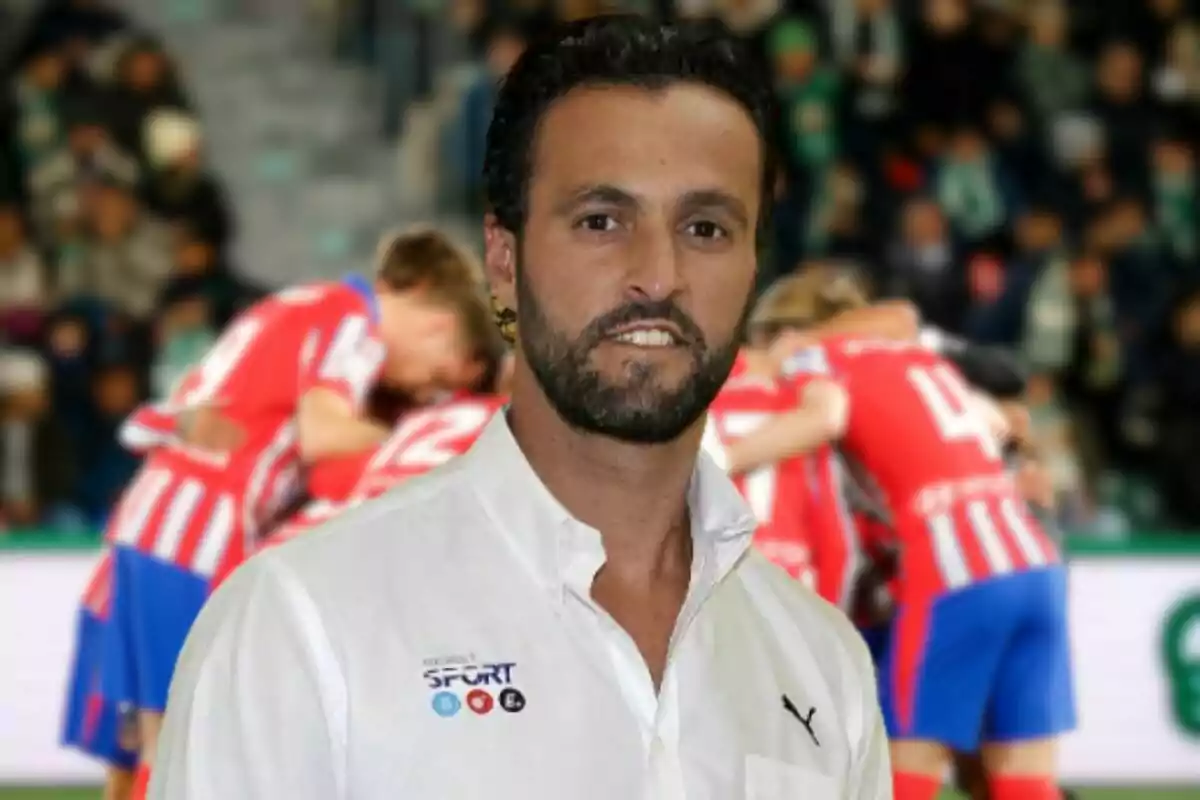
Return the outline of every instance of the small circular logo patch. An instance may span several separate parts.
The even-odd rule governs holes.
[[[515,713],[522,711],[526,704],[526,700],[523,694],[515,688],[510,687],[502,690],[499,696],[499,704],[506,712]]]
[[[477,714],[481,715],[489,713],[494,708],[494,700],[490,694],[484,690],[480,689],[474,689],[467,694],[466,699],[467,704],[470,709]]]
[[[440,716],[446,718],[451,717],[458,713],[461,708],[461,701],[453,692],[443,691],[434,695],[432,699],[432,706],[435,712]]]

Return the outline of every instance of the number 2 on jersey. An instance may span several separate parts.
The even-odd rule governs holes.
[[[990,460],[999,460],[1001,453],[1000,444],[976,406],[971,390],[962,378],[945,364],[930,366],[915,366],[908,369],[906,375],[909,382],[920,396],[943,440],[949,442],[975,441],[983,455]]]
[[[491,416],[491,410],[484,406],[463,404],[417,413],[401,423],[386,447],[376,458],[376,464],[390,463],[402,466],[429,469],[446,463],[460,453],[452,443],[482,429]]]

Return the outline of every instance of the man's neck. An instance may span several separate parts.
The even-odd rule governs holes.
[[[600,532],[607,559],[606,568],[634,582],[650,581],[662,573],[690,566],[691,548],[687,496],[702,431],[700,422],[673,442],[651,445],[635,444],[572,429],[553,409],[526,364],[519,361],[515,369],[509,423],[516,441],[535,472],[555,498],[577,519]]]

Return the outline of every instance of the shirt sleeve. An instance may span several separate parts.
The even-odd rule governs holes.
[[[878,699],[874,666],[864,642],[855,634],[852,654],[858,678],[857,691],[861,693],[857,703],[860,713],[859,735],[854,745],[848,790],[845,796],[851,800],[890,800],[893,796],[893,786],[887,737]]]
[[[338,800],[345,797],[345,733],[347,722],[347,695],[342,672],[312,599],[286,566],[265,554],[249,561],[214,594],[190,633],[173,680],[148,796],[152,800],[258,800],[262,798],[287,798],[291,800]]]
[[[384,348],[372,330],[372,326],[365,314],[352,313],[333,317],[326,323],[314,325],[310,332],[312,350],[302,362],[298,391],[298,399],[309,391],[319,388],[331,390],[343,398],[357,409],[364,403],[367,392],[377,379],[383,362]]]
[[[173,412],[165,407],[157,404],[146,403],[141,405],[125,419],[118,432],[118,440],[125,449],[137,454],[144,454],[157,447],[165,446],[175,442],[177,434],[177,418]]]

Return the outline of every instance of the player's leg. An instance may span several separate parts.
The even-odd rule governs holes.
[[[1076,725],[1066,613],[1066,574],[1062,567],[1031,571],[1008,579],[1022,589],[1020,599],[1014,601],[1022,609],[1022,619],[998,668],[993,694],[990,701],[983,756],[993,800],[1058,800],[1062,796],[1056,784],[1058,737]]]
[[[128,800],[133,778],[133,766],[136,762],[136,754],[121,746],[116,704],[107,701],[102,694],[102,677],[109,623],[84,607],[79,616],[75,654],[64,725],[63,742],[101,761],[105,766],[104,800]]]
[[[895,800],[934,800],[954,750],[971,751],[977,748],[992,678],[999,658],[997,638],[1003,636],[1003,615],[989,615],[991,601],[983,587],[976,586],[932,600],[901,601],[880,684],[882,705],[891,743],[891,753]]]
[[[142,763],[152,765],[171,678],[186,637],[209,594],[209,581],[203,577],[144,553],[130,550],[122,553],[128,567],[127,574],[131,577],[132,613],[132,649],[136,663],[137,686],[134,701],[137,709]]]
[[[119,768],[111,766],[106,770],[105,782],[102,792],[102,800],[131,800],[134,782],[134,772],[128,769]]]

